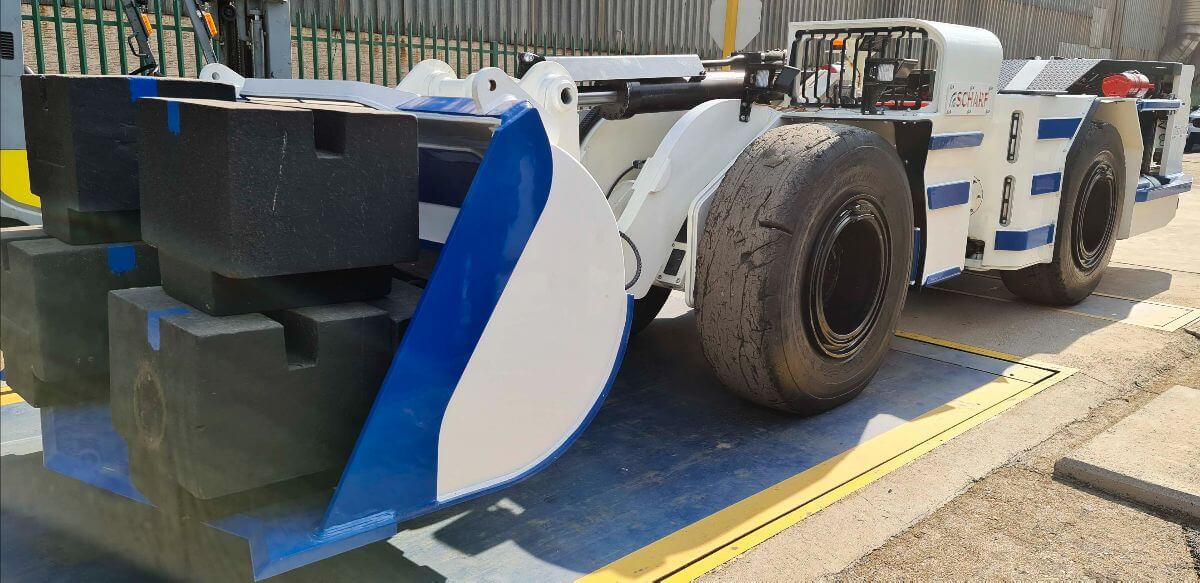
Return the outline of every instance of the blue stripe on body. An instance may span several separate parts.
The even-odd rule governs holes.
[[[1137,111],[1156,110],[1173,110],[1178,109],[1183,106],[1181,100],[1175,99],[1140,99],[1137,103]]]
[[[1061,191],[1061,182],[1062,176],[1061,172],[1052,172],[1050,173],[1037,174],[1032,177],[1031,191],[1031,195],[1039,195],[1057,192]]]
[[[931,136],[929,150],[938,150],[976,147],[982,144],[984,136],[983,132],[960,132],[956,133],[939,134]]]
[[[1068,139],[1073,137],[1082,122],[1082,118],[1074,117],[1069,118],[1046,118],[1039,120],[1037,140],[1063,139]]]
[[[939,282],[944,281],[959,275],[963,272],[960,267],[954,267],[931,274],[925,279],[924,284],[926,286],[932,285]]]
[[[1054,239],[1054,225],[1050,224],[1023,231],[996,231],[994,249],[1000,251],[1023,251],[1046,245],[1052,244]]]
[[[966,181],[958,181],[960,182],[945,183],[927,187],[928,209],[933,210],[966,204],[969,200],[970,196],[970,182]]]

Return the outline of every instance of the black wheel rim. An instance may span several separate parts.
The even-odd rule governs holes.
[[[1075,207],[1071,233],[1073,258],[1078,268],[1085,272],[1089,272],[1097,268],[1102,261],[1111,240],[1116,218],[1116,178],[1112,166],[1105,162],[1097,162],[1091,168],[1083,184]]]
[[[879,207],[867,197],[859,195],[852,198],[838,208],[817,239],[806,277],[809,287],[805,324],[817,348],[829,357],[841,359],[851,357],[870,336],[881,310],[889,264],[890,238]]]

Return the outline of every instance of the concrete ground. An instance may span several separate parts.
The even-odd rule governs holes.
[[[1080,372],[761,544],[704,576],[703,581],[886,580],[1047,579],[1200,581],[1200,524],[1188,524],[1187,519],[1108,496],[1053,477],[1054,463],[1175,384],[1200,387],[1200,321],[1171,333],[1025,304],[926,290],[911,297],[901,327],[910,331],[1077,368]],[[1200,195],[1184,195],[1177,218],[1166,228],[1119,243],[1099,293],[1200,308]],[[1200,156],[1188,155],[1184,171],[1200,176]]]

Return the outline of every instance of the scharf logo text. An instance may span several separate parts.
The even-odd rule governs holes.
[[[984,90],[973,90],[967,90],[953,91],[949,97],[949,106],[953,108],[988,108],[990,100],[990,91]]]

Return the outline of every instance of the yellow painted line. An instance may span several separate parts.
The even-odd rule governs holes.
[[[912,340],[923,342],[991,358],[1042,369],[1052,373],[1066,371],[1072,374],[1077,370],[1062,365],[1052,364],[1003,352],[933,337],[917,333],[902,331],[897,330],[896,336]]]
[[[24,401],[19,395],[13,392],[5,392],[0,395],[0,406],[6,406],[12,404],[23,403]]]
[[[0,191],[4,195],[21,204],[40,209],[40,198],[32,193],[30,189],[27,155],[26,149],[17,150],[0,150]]]
[[[1041,369],[1046,373],[1037,382],[1027,383],[1002,376],[927,413],[686,527],[583,577],[579,581],[690,581],[735,557],[778,533],[950,440],[1076,372],[1070,368],[1046,364],[994,351],[931,338],[923,335],[900,332],[898,336]]]

